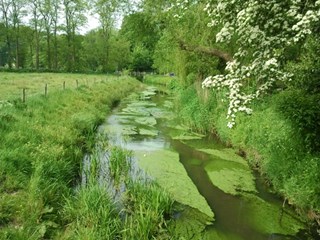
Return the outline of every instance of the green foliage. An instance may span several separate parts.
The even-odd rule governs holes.
[[[184,122],[194,130],[201,132],[201,133],[212,132],[214,127],[213,122],[213,117],[211,112],[214,108],[216,104],[212,98],[206,99],[201,99],[198,94],[197,90],[194,88],[194,84],[186,88],[178,88],[177,93],[177,102],[176,104],[179,110],[179,116],[182,120]]]
[[[157,69],[159,73],[163,74],[164,73],[176,72],[176,67],[175,69],[176,61],[180,60],[176,58],[176,52],[178,48],[177,44],[173,38],[168,31],[164,31],[161,37],[157,43],[156,44],[153,56],[153,67]]]
[[[141,72],[148,71],[152,70],[152,59],[151,54],[149,50],[140,45],[139,45],[135,47],[132,54],[132,58],[131,69],[135,71]]]
[[[320,146],[320,141],[319,137],[320,133],[320,93],[315,94],[311,94],[305,90],[291,90],[283,93],[278,96],[277,105],[278,111],[282,114],[293,124],[302,138],[305,146],[308,151],[315,152],[319,152]]]
[[[303,90],[308,94],[315,94],[320,92],[320,62],[319,58],[320,50],[320,43],[319,36],[310,36],[304,45],[298,58],[294,59],[295,61],[290,62],[287,67],[290,72],[294,74],[293,80],[287,83],[287,86]]]
[[[116,32],[115,31],[111,31],[107,39],[105,39],[107,34],[105,34],[100,30],[92,30],[84,37],[82,43],[83,47],[83,51],[81,53],[84,71],[105,72],[114,72],[121,69],[128,67],[131,60],[130,51],[130,43]]]

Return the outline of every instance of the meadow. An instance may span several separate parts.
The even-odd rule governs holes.
[[[26,88],[26,93],[28,97],[36,95],[45,93],[45,85],[47,84],[48,89],[48,93],[58,91],[65,89],[74,89],[82,85],[92,86],[96,83],[109,80],[113,80],[118,78],[118,76],[115,76],[103,74],[82,74],[60,73],[22,73],[0,72],[0,101],[22,98],[22,90]]]

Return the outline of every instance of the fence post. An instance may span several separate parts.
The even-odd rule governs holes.
[[[47,82],[45,85],[45,97],[47,97],[48,89]]]
[[[22,102],[25,103],[26,101],[26,90],[27,89],[23,88],[22,95]]]
[[[77,78],[76,83],[77,89],[79,85],[79,84],[78,80]]]
[[[65,80],[63,83],[63,90],[65,90]]]

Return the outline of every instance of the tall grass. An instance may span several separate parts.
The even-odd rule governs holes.
[[[100,239],[119,239],[119,233],[121,230],[121,220],[114,204],[107,193],[106,189],[104,188],[96,182],[92,182],[85,187],[81,187],[74,197],[67,199],[63,212],[65,219],[68,223],[67,228],[63,235],[61,235],[60,239],[85,239],[89,240]]]
[[[0,118],[1,133],[0,150],[0,192],[1,200],[0,207],[1,211],[0,218],[0,239],[50,239],[57,238],[64,230],[66,220],[61,214],[67,201],[73,195],[72,190],[79,179],[81,163],[85,149],[91,149],[94,145],[96,127],[103,121],[105,116],[114,103],[118,101],[140,85],[136,80],[125,78],[98,83],[90,87],[84,86],[77,89],[70,89],[63,91],[52,92],[46,97],[39,95],[29,98],[26,104],[16,101],[9,105],[1,107]]]
[[[150,180],[146,180],[141,176],[131,176],[129,170],[131,154],[130,152],[118,146],[113,146],[109,145],[110,150],[108,155],[109,165],[101,165],[101,161],[91,159],[88,174],[93,174],[93,176],[89,176],[89,181],[78,189],[73,197],[67,199],[65,207],[63,209],[63,215],[67,225],[67,230],[59,237],[62,239],[141,239],[168,239],[166,227],[166,217],[170,216],[173,202],[170,196],[161,188],[157,184]],[[100,173],[101,167],[107,167],[113,182],[102,182],[97,173]],[[121,198],[114,198],[114,191],[110,191],[110,187],[117,188],[120,182],[124,187]],[[101,150],[99,147],[94,150],[92,158],[101,155]],[[92,169],[97,169],[100,171],[92,171]],[[114,189],[116,193],[118,189]]]
[[[122,239],[139,239],[143,240],[152,239],[165,239],[169,238],[166,227],[166,217],[169,219],[172,209],[173,202],[170,196],[154,182],[142,181],[144,182],[136,181],[130,181],[128,184],[125,198],[126,204],[126,215],[124,229],[122,232]]]
[[[113,146],[109,151],[109,157],[108,162],[109,164],[110,174],[114,181],[116,186],[117,186],[121,183],[120,182],[129,178],[130,170],[132,166],[131,165],[131,157],[132,157],[130,152],[125,150],[118,146]]]

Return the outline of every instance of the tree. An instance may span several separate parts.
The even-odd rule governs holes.
[[[52,0],[52,4],[51,15],[53,31],[53,51],[54,63],[54,67],[53,67],[56,71],[58,68],[58,43],[57,36],[58,28],[59,10],[60,0]]]
[[[51,34],[53,25],[56,23],[57,19],[57,12],[56,14],[57,8],[56,10],[57,5],[57,1],[51,0],[46,0],[39,2],[39,11],[42,17],[42,23],[44,27],[46,34],[46,38],[47,52],[46,57],[47,55],[47,66],[50,71],[52,67],[52,56],[51,51],[52,53],[51,46]]]
[[[5,36],[7,54],[7,63],[10,69],[11,67],[12,69],[12,62],[11,43],[11,38],[10,19],[10,13],[11,1],[7,0],[0,0],[0,6],[2,14],[2,18],[4,23],[5,32]]]
[[[160,25],[155,21],[153,21],[152,17],[148,13],[144,12],[135,12],[125,17],[121,26],[120,35],[127,39],[130,42],[132,53],[133,62],[131,66],[133,71],[148,71],[152,70],[153,60],[153,56],[156,45],[160,38],[161,30]]]
[[[67,44],[67,71],[72,72],[77,70],[76,62],[79,60],[79,49],[77,49],[77,45],[76,32],[79,28],[81,26],[86,22],[85,11],[86,13],[87,7],[86,2],[81,0],[63,0],[64,11],[65,17],[65,29]]]
[[[117,15],[129,9],[130,5],[128,0],[93,0],[91,4],[92,4],[93,8],[93,13],[98,15],[101,29],[100,33],[102,50],[103,54],[101,56],[102,72],[106,72],[108,67],[109,61],[110,49],[111,51],[110,44],[110,40],[112,35],[112,31],[115,26]]]
[[[12,4],[11,11],[12,25],[14,34],[15,44],[15,64],[16,68],[19,68],[20,66],[20,55],[19,57],[20,51],[20,27],[24,13],[23,9],[26,4],[26,1],[22,0],[12,0],[11,3]]]
[[[259,97],[268,90],[278,81],[286,82],[291,80],[291,75],[284,70],[285,54],[288,48],[300,44],[305,40],[306,36],[312,33],[315,25],[319,24],[320,12],[320,1],[281,0],[274,0],[261,2],[257,0],[237,0],[229,1],[225,0],[223,1],[209,1],[204,10],[210,18],[207,26],[218,31],[214,39],[216,44],[225,46],[224,51],[228,53],[228,48],[232,49],[232,58],[227,62],[226,73],[207,77],[203,83],[203,87],[207,87],[217,89],[225,88],[228,92],[228,97],[229,105],[227,117],[229,120],[228,125],[231,129],[235,123],[236,113],[240,111],[251,115],[252,110],[249,106],[252,100]],[[198,4],[198,1],[185,1],[177,0],[170,8],[169,13],[179,19],[188,18],[185,14],[186,9]]]
[[[40,24],[41,19],[40,10],[39,11],[40,5],[40,0],[35,0],[30,2],[31,9],[32,15],[31,21],[31,25],[33,29],[34,34],[35,54],[35,66],[34,66],[33,57],[33,49],[34,47],[32,46],[33,42],[30,42],[31,46],[30,47],[31,67],[34,67],[36,68],[36,70],[39,70],[40,60],[40,42],[41,26],[41,22]]]

